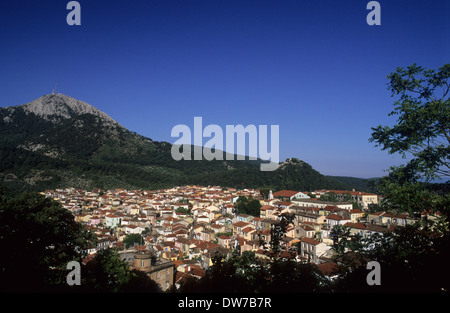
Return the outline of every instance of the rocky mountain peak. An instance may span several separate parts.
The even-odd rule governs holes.
[[[55,117],[68,119],[73,117],[73,114],[77,115],[86,114],[91,114],[97,117],[107,124],[123,127],[108,115],[91,105],[87,103],[66,95],[59,93],[57,94],[48,94],[30,102],[19,106],[27,113],[33,113],[38,116],[45,119],[54,121]]]

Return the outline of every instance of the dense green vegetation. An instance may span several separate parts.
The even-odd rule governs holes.
[[[126,248],[132,247],[136,244],[141,244],[143,243],[143,239],[141,234],[127,234],[123,240],[123,244],[124,244]]]
[[[353,207],[353,209],[361,209],[361,207],[357,202],[353,200],[351,195],[350,194],[350,193],[345,194],[342,199],[338,198],[336,194],[333,192],[327,192],[319,197],[321,201],[338,202],[348,202],[352,203]]]
[[[67,271],[65,271],[66,264],[71,261],[81,262],[88,247],[96,242],[95,234],[90,233],[80,224],[75,222],[73,215],[56,202],[38,194],[24,194],[7,200],[0,193],[0,246],[2,250],[2,256],[0,260],[0,272],[1,290],[10,292],[19,291],[56,291],[59,285],[65,287]]]
[[[370,193],[372,193],[376,192],[376,189],[373,184],[373,181],[377,179],[378,178],[373,178],[369,179],[353,177],[341,176],[325,176],[327,177],[338,181],[346,185],[352,189],[354,189],[358,191],[362,191]]]
[[[93,259],[85,265],[82,261],[87,255],[87,248],[95,246],[97,239],[94,233],[89,232],[79,223],[75,222],[73,215],[56,201],[35,193],[29,193],[11,198],[5,198],[0,192],[0,246],[3,252],[0,261],[0,292],[94,292],[106,293],[111,292],[156,292],[160,291],[159,287],[143,273],[129,268],[128,264],[121,260],[116,249],[108,249],[100,251]],[[67,264],[72,261],[77,261],[81,266],[81,285],[69,286],[66,281],[68,273]],[[130,241],[136,241],[135,236],[129,236]]]
[[[437,70],[424,68],[413,64],[405,68],[400,67],[388,76],[389,82],[389,91],[398,98],[394,103],[394,109],[389,115],[398,117],[394,126],[380,126],[372,128],[373,132],[370,140],[390,154],[399,154],[405,157],[409,157],[407,164],[396,170],[401,172],[408,180],[444,178],[450,178],[450,151],[449,147],[450,141],[450,99],[449,95],[450,87],[449,81],[450,75],[450,64],[445,64]]]
[[[242,214],[247,214],[255,217],[259,217],[260,215],[260,210],[261,206],[260,201],[251,197],[248,198],[244,196],[239,196],[235,204],[235,207],[237,211],[237,213]]]
[[[48,119],[44,119],[32,113],[26,113],[22,107],[0,108],[0,185],[9,193],[16,193],[68,187],[89,189],[94,188],[105,188],[152,189],[190,184],[227,186],[238,188],[260,188],[305,190],[309,191],[320,188],[346,189],[347,185],[331,178],[326,177],[315,171],[309,164],[293,158],[274,172],[260,172],[260,161],[216,160],[185,160],[175,161],[171,155],[171,144],[164,142],[158,142],[129,131],[117,124],[106,123],[93,114],[76,114],[72,112],[72,118],[66,118],[56,115]]]
[[[281,259],[276,260],[269,264],[256,256],[254,251],[244,251],[242,256],[234,255],[225,260],[218,257],[214,260],[214,265],[206,272],[206,276],[198,281],[192,280],[183,285],[181,291],[183,293],[215,293],[224,294],[235,293],[239,294],[252,293],[286,293],[290,294],[295,293],[303,293],[324,292],[328,291],[326,283],[326,279],[320,272],[316,266],[312,264],[303,264],[297,263],[291,260]]]
[[[394,103],[394,109],[389,115],[398,117],[394,126],[379,126],[372,128],[372,135],[369,140],[390,154],[399,154],[410,159],[405,165],[391,167],[388,175],[375,181],[374,185],[385,198],[381,206],[387,208],[406,211],[412,214],[419,213],[423,210],[438,211],[447,216],[450,207],[449,186],[448,179],[450,175],[450,103],[449,92],[450,64],[446,64],[437,70],[427,69],[414,64],[405,68],[398,68],[388,76],[389,82],[388,87],[393,96],[400,97]],[[431,179],[441,178],[446,184],[431,184]]]

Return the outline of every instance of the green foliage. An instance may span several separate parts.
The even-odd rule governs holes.
[[[348,240],[350,236],[350,228],[346,226],[340,225],[335,225],[330,233],[330,237],[333,238],[333,248],[335,252],[337,257],[341,257],[344,253],[347,247]]]
[[[276,260],[271,264],[270,271],[270,283],[264,291],[274,293],[308,293],[329,292],[330,290],[326,279],[315,264],[306,264],[300,263],[290,260]]]
[[[0,277],[2,291],[47,291],[52,290],[61,284],[66,285],[65,278],[66,273],[62,271],[71,260],[80,262],[84,255],[83,251],[96,242],[94,235],[86,231],[81,224],[76,223],[72,214],[58,203],[39,194],[25,194],[8,200],[0,198],[0,246],[3,252],[0,261]]]
[[[381,203],[382,207],[416,214],[425,210],[438,211],[448,217],[449,211],[449,198],[448,193],[442,193],[434,189],[432,185],[423,182],[437,177],[448,178],[449,174],[450,142],[450,101],[448,97],[450,68],[449,64],[442,66],[438,71],[425,69],[414,64],[405,68],[399,68],[387,77],[390,81],[389,88],[393,95],[399,95],[400,99],[394,103],[395,109],[388,115],[399,116],[394,127],[382,126],[372,128],[373,132],[370,141],[386,150],[391,154],[398,153],[405,157],[411,157],[407,164],[397,167],[391,167],[389,175],[374,182],[379,194],[383,194],[385,200]]]
[[[416,216],[423,211],[443,213],[443,217],[437,222],[421,222],[403,227],[397,227],[392,231],[374,234],[365,238],[350,235],[346,228],[335,228],[335,236],[341,240],[333,245],[344,270],[338,282],[334,287],[336,291],[427,292],[449,291],[448,276],[449,272],[445,263],[449,256],[448,247],[449,242],[448,215],[449,204],[448,189],[445,185],[438,186],[422,182],[437,177],[449,177],[449,146],[450,104],[448,100],[450,65],[445,65],[437,71],[425,69],[414,64],[405,69],[399,68],[388,76],[390,80],[389,88],[393,94],[400,95],[400,100],[396,101],[390,116],[398,116],[397,122],[393,127],[381,126],[374,128],[370,141],[376,143],[391,154],[398,153],[405,157],[409,154],[410,160],[406,165],[391,168],[387,176],[370,182],[385,199],[376,207],[370,207],[371,211],[383,209],[409,213]],[[378,261],[381,266],[381,285],[374,288],[367,285],[364,280],[367,273],[365,266],[368,261]]]
[[[264,199],[268,199],[269,191],[270,193],[270,188],[260,188],[260,193],[263,198]]]
[[[443,65],[438,71],[428,70],[414,64],[406,68],[399,68],[387,77],[390,81],[389,88],[393,95],[399,95],[400,99],[394,103],[395,109],[388,115],[398,116],[397,123],[393,127],[383,126],[372,128],[373,132],[370,141],[375,143],[391,154],[398,153],[405,157],[410,155],[411,159],[406,165],[404,173],[408,175],[409,181],[424,177],[428,179],[439,177],[450,177],[450,150],[449,146],[450,140],[450,100],[448,96],[449,90],[450,64]]]
[[[360,236],[356,234],[351,234],[349,227],[342,225],[335,225],[330,233],[330,237],[333,238],[333,244],[332,246],[335,253],[335,259],[343,258],[346,252],[351,251],[356,251],[361,248]]]
[[[337,202],[338,202],[338,200],[336,194],[332,192],[328,192],[320,196],[320,200],[322,201]]]
[[[219,232],[216,234],[216,238],[222,236],[222,235],[229,236],[231,237],[233,234],[233,232]]]
[[[154,281],[149,278],[146,273],[138,270],[131,270],[131,277],[127,284],[123,286],[122,291],[124,293],[161,293],[162,291],[158,284]]]
[[[251,215],[259,218],[261,205],[259,201],[260,200],[255,199],[251,196],[248,198],[244,196],[239,196],[235,204],[236,210],[237,208],[238,213]]]
[[[367,209],[367,213],[374,213],[378,212],[387,211],[379,204],[375,204],[369,203]]]
[[[66,268],[68,262],[77,261],[81,264],[88,248],[96,245],[96,238],[94,234],[89,232],[80,224],[75,221],[72,214],[55,201],[38,194],[25,194],[8,199],[0,195],[0,246],[4,252],[0,260],[0,279],[2,292],[160,292],[159,287],[146,276],[139,272],[130,270],[128,265],[121,260],[116,249],[108,249],[98,252],[94,259],[81,267],[81,286],[68,286],[66,279],[68,272]]]
[[[191,210],[191,208],[178,207],[176,210],[177,213],[181,213],[189,215],[192,215]]]
[[[394,210],[398,212],[408,212],[411,214],[416,215],[427,209],[440,210],[440,202],[444,198],[427,189],[423,183],[419,182],[414,182],[410,183],[406,182],[400,182],[392,175],[396,172],[391,172],[391,174],[381,179],[378,183],[378,191],[384,196],[383,200],[380,204],[382,208],[387,209]]]
[[[327,291],[324,278],[315,265],[311,264],[302,264],[287,260],[277,260],[273,262],[268,262],[256,257],[255,253],[250,251],[244,251],[242,255],[232,256],[225,260],[221,258],[216,259],[212,267],[207,270],[205,277],[197,281],[192,281],[183,287],[181,292],[209,293],[281,293],[316,292]]]
[[[446,228],[442,228],[437,224],[429,223],[425,225],[419,223],[402,227],[398,227],[393,231],[380,234],[376,234],[360,240],[359,248],[355,249],[351,257],[342,257],[343,267],[348,268],[342,274],[334,289],[339,292],[371,292],[375,291],[382,292],[437,292],[448,291],[450,286],[448,280],[449,271],[446,262],[449,256],[448,247],[449,243],[448,223]],[[379,262],[381,266],[381,285],[375,287],[369,286],[364,282],[368,272],[365,267],[369,260]]]
[[[126,248],[133,247],[135,243],[136,244],[142,244],[143,240],[142,235],[140,234],[129,234],[124,237],[123,242]]]
[[[280,253],[284,250],[281,244],[283,238],[286,232],[288,226],[292,223],[294,219],[294,215],[292,214],[282,213],[280,218],[277,222],[272,224],[270,231],[270,246],[269,255],[272,259],[277,260],[280,258]],[[266,251],[268,249],[265,247]]]
[[[333,192],[328,192],[320,196],[320,200],[322,201],[335,202],[347,202],[352,203],[353,210],[354,209],[359,209],[361,208],[359,204],[355,201],[353,199],[350,193],[346,193],[342,199],[340,200],[338,199],[336,194]]]
[[[374,129],[370,140],[391,154],[398,153],[411,159],[406,164],[398,167],[391,167],[388,175],[372,182],[384,199],[379,206],[370,210],[390,210],[409,213],[416,216],[423,211],[442,214],[442,218],[436,222],[429,221],[403,227],[397,227],[392,231],[381,234],[375,234],[360,241],[351,258],[342,258],[353,271],[346,271],[336,288],[340,290],[355,291],[368,291],[367,284],[363,284],[364,266],[367,260],[376,260],[382,265],[382,285],[377,287],[378,291],[388,292],[397,291],[405,292],[414,291],[436,292],[449,290],[448,278],[449,272],[444,260],[448,260],[449,228],[449,206],[448,184],[428,184],[423,182],[433,178],[449,176],[449,147],[450,103],[448,98],[450,65],[446,64],[437,71],[425,69],[414,64],[405,69],[399,68],[388,76],[389,88],[393,95],[399,95],[400,99],[394,103],[395,108],[389,115],[398,117],[395,126],[379,126]]]
[[[144,272],[136,270],[130,270],[129,264],[123,261],[115,248],[111,248],[100,251],[96,254],[93,260],[89,261],[82,270],[82,282],[78,291],[88,292],[111,293],[129,293],[131,292],[146,293],[162,292],[157,283],[150,279]]]
[[[360,191],[369,192],[367,193],[372,193],[376,192],[376,189],[370,182],[376,178],[369,179],[353,177],[341,176],[331,176],[327,175],[326,177],[337,181],[347,186],[344,190],[350,190],[354,189]]]
[[[144,288],[139,288],[151,284],[147,281],[148,277],[137,272],[131,272],[128,264],[121,260],[117,250],[112,248],[100,251],[95,256],[83,269],[82,282],[80,288],[83,291],[93,292],[112,293],[131,291],[144,291]]]

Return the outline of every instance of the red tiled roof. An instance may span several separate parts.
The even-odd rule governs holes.
[[[317,266],[322,273],[323,275],[328,276],[335,274],[336,274],[339,272],[339,268],[337,264],[333,262],[325,262],[327,263],[322,263],[317,265]]]
[[[314,239],[305,237],[303,237],[302,236],[301,241],[309,244],[316,245],[320,244],[320,242]]]
[[[314,229],[308,225],[302,225],[301,227],[306,231],[314,231]]]
[[[183,264],[184,264],[183,260],[174,260],[173,262],[175,266],[175,269],[179,266]]]
[[[283,190],[273,193],[274,198],[275,197],[280,197],[278,196],[285,197],[291,197],[299,193],[299,191],[286,190]]]
[[[249,225],[249,223],[241,221],[234,223],[233,225],[237,227],[244,227],[248,225]]]
[[[326,217],[327,219],[336,220],[343,220],[345,219],[341,216],[336,214],[331,214]]]
[[[343,225],[345,226],[358,229],[366,229],[367,227],[362,223],[356,223],[348,222]]]
[[[254,228],[252,227],[247,227],[243,229],[242,228],[242,232],[249,232],[254,231]]]

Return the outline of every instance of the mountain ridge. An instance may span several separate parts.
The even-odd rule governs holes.
[[[3,161],[0,167],[0,185],[11,191],[16,190],[23,191],[49,189],[57,187],[108,188],[120,187],[149,189],[167,186],[192,184],[255,188],[294,189],[306,191],[313,188],[346,188],[345,184],[326,177],[315,170],[306,162],[293,158],[287,159],[278,170],[271,172],[260,172],[259,167],[261,161],[239,160],[185,160],[175,161],[171,156],[171,144],[166,142],[158,142],[130,131],[103,112],[87,103],[62,94],[49,94],[22,105],[0,108],[0,151]]]
[[[71,118],[71,111],[76,114],[92,114],[102,119],[106,122],[112,125],[117,125],[123,128],[125,128],[104,112],[85,102],[63,94],[59,93],[57,94],[47,94],[27,103],[17,106],[3,107],[6,109],[22,108],[27,113],[32,113],[47,120],[52,120],[52,117]]]

